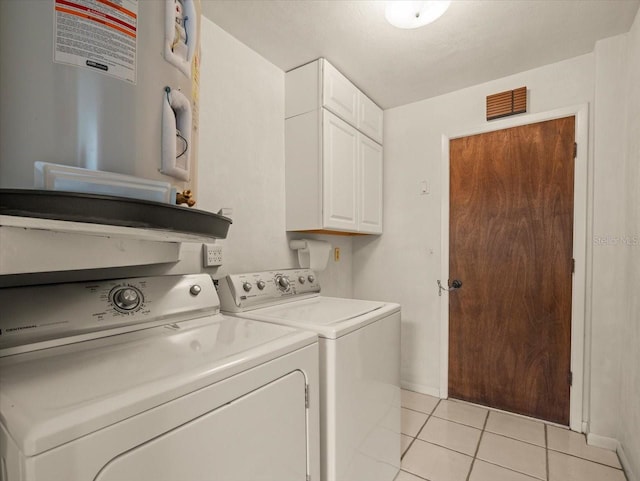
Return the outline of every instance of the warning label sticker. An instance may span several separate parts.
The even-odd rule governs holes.
[[[54,0],[54,62],[75,65],[113,76],[132,83],[136,83],[137,32],[138,7],[138,0]]]

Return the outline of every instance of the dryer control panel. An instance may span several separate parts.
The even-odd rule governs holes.
[[[2,311],[0,318],[0,357],[7,355],[108,335],[215,314],[219,312],[219,301],[211,278],[205,274],[147,277],[9,288],[0,289],[0,304]]]
[[[314,272],[310,269],[301,268],[240,274],[232,274],[219,281],[218,290],[222,310],[229,312],[240,312],[283,302],[288,299],[293,300],[319,295],[321,288]]]

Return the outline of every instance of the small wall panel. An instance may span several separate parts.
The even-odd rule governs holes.
[[[526,112],[527,98],[527,87],[522,87],[520,88],[491,95],[486,97],[486,116],[487,120],[490,120],[512,115]]]

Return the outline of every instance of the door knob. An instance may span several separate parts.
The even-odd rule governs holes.
[[[462,287],[462,281],[455,279],[457,280],[453,280],[450,287],[444,287],[439,279],[438,281],[437,279],[437,283],[439,291],[438,292],[439,296],[443,295],[442,294],[442,291],[450,291],[458,289]]]

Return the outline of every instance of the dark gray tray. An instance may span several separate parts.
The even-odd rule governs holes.
[[[177,206],[156,202],[111,196],[58,191],[23,189],[0,189],[0,215],[7,215],[119,226],[162,230],[225,239],[232,220],[217,214],[191,208]]]

